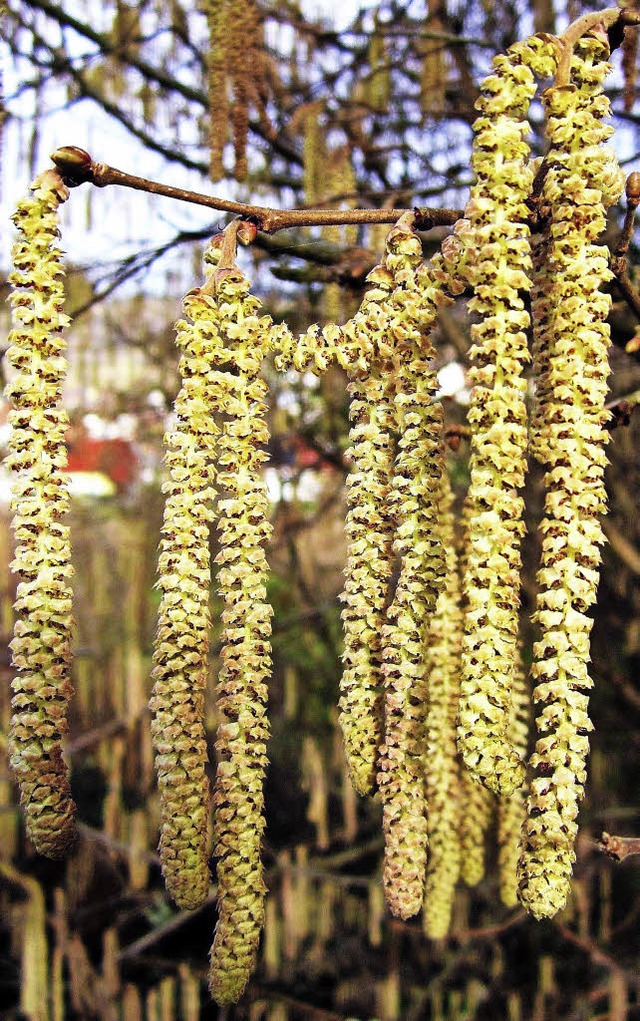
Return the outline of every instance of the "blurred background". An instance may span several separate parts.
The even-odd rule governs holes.
[[[70,1019],[296,1021],[506,1019],[513,1021],[640,1019],[640,857],[615,864],[597,848],[601,832],[640,837],[640,524],[638,515],[640,420],[633,410],[640,388],[638,320],[613,285],[611,401],[628,401],[609,446],[607,545],[593,636],[593,737],[572,899],[560,917],[539,923],[499,902],[493,819],[476,845],[479,883],[458,887],[450,936],[437,943],[426,938],[420,917],[404,923],[386,913],[382,896],[380,807],[351,791],[336,720],[341,649],[340,622],[348,436],[348,397],[343,372],[333,368],[321,379],[264,368],[271,392],[269,485],[274,531],[269,551],[274,622],[265,857],[269,895],[258,969],[240,1006],[218,1010],[206,995],[207,956],[215,923],[215,898],[196,913],[177,912],[164,893],[156,850],[159,819],[147,709],[156,606],[155,565],[162,511],[162,441],[178,386],[174,330],[183,292],[200,283],[203,243],[226,222],[222,214],[117,188],[98,189],[76,188],[63,211],[63,245],[67,253],[70,371],[67,392],[75,581],[75,696],[67,750],[81,825],[80,845],[68,863],[52,863],[34,854],[24,835],[6,758],[11,672],[9,654],[15,586],[6,475],[0,482],[0,1018],[39,1021]],[[534,31],[556,32],[592,6],[559,0],[437,0],[329,5],[280,0],[215,4],[224,32],[211,41],[205,11],[184,0],[12,1],[2,6],[2,229],[0,287],[7,296],[12,230],[7,217],[57,145],[79,145],[99,160],[182,187],[272,206],[463,207],[471,179],[469,156],[475,97],[493,55]],[[349,318],[383,249],[385,229],[348,226],[261,235],[240,258],[269,314],[295,328]],[[440,378],[450,432],[465,423],[468,326],[463,301],[442,316],[437,339]],[[629,33],[609,79],[616,149],[627,172],[638,168],[640,151],[634,34]],[[542,474],[532,462],[528,481],[522,598],[524,657],[530,657]],[[458,506],[465,495],[468,450],[463,439],[450,445],[448,460]],[[214,581],[211,693],[217,671],[219,612]],[[533,152],[543,152],[541,109],[533,104]],[[427,257],[447,232],[438,228],[421,236]],[[613,210],[608,239],[614,249],[624,212]],[[206,706],[212,753],[216,717],[212,693]],[[8,407],[0,406],[0,442],[6,447]],[[10,328],[7,306],[0,311],[3,346]],[[631,245],[630,278],[636,280],[637,249]]]

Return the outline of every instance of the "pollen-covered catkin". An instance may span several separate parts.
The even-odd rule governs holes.
[[[463,810],[459,813],[457,832],[460,848],[460,878],[466,885],[473,887],[480,883],[485,875],[487,834],[493,818],[495,797],[489,789],[475,781],[461,761],[459,775],[460,788],[459,799]],[[473,509],[467,496],[463,505],[457,546],[459,567],[463,583],[461,587],[461,611],[463,622],[466,608],[464,579],[468,561],[469,551],[468,531],[469,519]],[[462,223],[458,230],[463,231]]]
[[[351,446],[347,453],[354,463],[347,479],[347,505],[346,533],[348,544],[342,617],[344,632],[343,671],[340,684],[340,722],[351,779],[358,794],[370,794],[375,789],[378,754],[384,731],[382,664],[382,630],[389,597],[389,587],[394,564],[393,539],[394,526],[389,500],[396,442],[394,409],[395,383],[388,356],[379,346],[378,357],[372,360],[369,372],[355,373],[350,383]],[[389,297],[394,277],[383,267],[376,267],[369,276],[370,287],[365,300],[371,309],[377,303],[381,326],[384,322],[384,303]],[[384,341],[384,330],[378,340]]]
[[[258,315],[259,301],[249,294],[249,282],[237,267],[214,270],[209,287],[214,292],[225,345],[217,356],[212,381],[217,409],[224,417],[219,443],[217,484],[220,494],[217,505],[220,552],[218,556],[218,590],[224,602],[217,701],[220,718],[216,740],[217,767],[214,791],[214,854],[217,860],[218,918],[211,955],[210,989],[218,1004],[232,1004],[241,996],[253,968],[264,918],[265,887],[261,857],[261,839],[264,828],[263,782],[267,760],[268,722],[266,712],[270,658],[271,609],[266,596],[267,563],[264,546],[271,533],[266,486],[260,470],[267,457],[266,385],[259,375],[262,363],[272,344],[271,319]]]
[[[230,34],[228,24],[230,10],[227,0],[201,0],[201,7],[207,19],[209,34],[208,73],[210,176],[212,181],[216,182],[224,177],[223,152],[229,136],[229,102],[227,92],[227,78],[228,74],[227,57]]]
[[[463,620],[460,602],[460,580],[454,528],[453,499],[448,472],[444,470],[442,477],[439,530],[445,554],[445,583],[439,595],[427,637],[425,653],[428,693],[426,749],[424,753],[424,770],[426,784],[429,851],[426,878],[423,913],[424,930],[431,939],[445,938],[449,929],[454,892],[460,870],[460,844],[457,835],[460,814],[467,809],[461,802],[460,769],[456,746],[456,722],[458,703],[462,629]]]
[[[496,798],[492,791],[474,781],[467,770],[463,768],[461,772],[460,801],[464,808],[459,819],[458,838],[460,842],[460,878],[469,888],[479,884],[485,876],[487,855],[487,835],[493,819]]]
[[[524,482],[527,433],[523,368],[528,359],[527,332],[530,322],[521,293],[529,289],[530,256],[527,199],[533,179],[526,136],[529,126],[526,115],[536,87],[532,71],[520,63],[520,50],[495,58],[493,74],[483,82],[477,106],[482,116],[474,123],[473,166],[477,176],[465,214],[469,218],[467,276],[475,294],[469,306],[481,319],[472,329],[470,382],[473,386],[468,418],[471,428],[469,554],[464,580],[466,612],[457,746],[471,775],[496,793],[507,794],[524,782],[524,765],[507,738],[517,631],[521,559],[520,544],[524,531],[522,498],[518,493]]]
[[[444,459],[442,405],[435,399],[438,386],[433,359],[435,352],[429,334],[439,308],[451,298],[446,286],[451,282],[439,256],[423,269],[420,239],[400,223],[388,234],[386,264],[396,282],[391,304],[394,314],[387,329],[387,342],[392,345],[397,390],[395,404],[399,439],[390,496],[392,512],[397,521],[394,548],[400,559],[400,573],[383,632],[383,651],[385,686],[385,739],[380,749],[378,782],[383,808],[385,847],[383,878],[386,899],[392,913],[405,919],[421,910],[425,877],[427,837],[426,803],[422,758],[425,734],[426,694],[423,650],[426,630],[435,607],[445,568],[442,545],[436,529]]]
[[[607,248],[595,244],[605,227],[605,208],[618,198],[625,180],[611,153],[602,143],[612,132],[601,122],[610,109],[601,84],[609,68],[605,43],[599,38],[587,37],[579,42],[572,60],[570,84],[548,89],[543,95],[551,154],[542,196],[552,210],[548,251],[549,294],[548,335],[550,345],[545,382],[546,422],[540,425],[546,491],[535,618],[542,635],[534,645],[533,679],[538,737],[530,763],[533,770],[518,866],[519,897],[524,906],[538,918],[555,914],[565,903],[570,888],[579,801],[584,791],[589,730],[588,691],[592,685],[587,669],[592,621],[587,614],[595,600],[603,536],[598,515],[606,509],[604,482],[609,329],[607,319],[612,299],[600,289],[610,277]]]
[[[498,872],[500,896],[503,903],[511,908],[517,904],[517,883],[516,868],[519,855],[521,829],[525,814],[526,789],[522,787],[507,795],[497,798],[497,809]],[[519,658],[514,673],[510,727],[509,736],[515,749],[524,759],[527,755],[531,710],[531,702],[524,665]]]
[[[207,898],[210,883],[208,826],[209,808],[208,758],[204,725],[204,700],[208,676],[210,616],[209,606],[210,580],[209,524],[212,519],[213,467],[218,429],[213,417],[210,376],[216,352],[222,346],[216,305],[211,297],[198,288],[187,294],[182,305],[186,318],[177,323],[176,343],[182,352],[179,367],[182,383],[175,404],[175,425],[166,435],[165,463],[169,479],[162,485],[166,497],[158,570],[161,595],[154,658],[154,687],[150,703],[161,811],[160,857],[167,891],[180,908],[196,908]]]
[[[67,366],[63,331],[69,321],[64,311],[63,270],[59,245],[58,209],[69,193],[57,170],[48,170],[31,185],[32,196],[20,201],[13,219],[20,235],[13,248],[13,270],[11,274],[13,321],[7,360],[16,369],[4,392],[13,407],[8,416],[12,427],[6,464],[13,471],[11,508],[17,545],[11,569],[20,576],[15,607],[16,618],[11,649],[16,674],[13,683],[10,760],[18,782],[29,837],[38,852],[57,859],[69,850],[75,835],[75,810],[61,744],[67,729],[67,707],[73,691],[71,684],[72,593],[67,581],[72,573],[69,528],[60,522],[68,510],[65,436],[69,421],[60,401]]]

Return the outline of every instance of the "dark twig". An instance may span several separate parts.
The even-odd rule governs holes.
[[[101,163],[94,162],[89,154],[75,146],[62,146],[53,153],[52,158],[68,186],[75,186],[89,181],[99,188],[114,184],[203,206],[239,216],[254,223],[259,230],[270,233],[293,227],[353,224],[392,224],[407,214],[413,214],[416,228],[425,231],[441,225],[453,225],[462,215],[462,210],[416,208],[412,210],[402,209],[359,209],[343,210],[309,209],[282,210],[227,200],[163,184],[133,175]]]
[[[609,857],[618,862],[620,862],[633,855],[640,855],[640,838],[613,836],[603,831],[598,847],[602,851]]]
[[[640,319],[640,296],[634,287],[628,275],[628,252],[631,239],[633,233],[636,211],[640,202],[640,173],[634,172],[627,177],[626,190],[627,208],[623,225],[617,247],[610,260],[610,266],[615,278],[615,283],[625,300],[636,316]]]

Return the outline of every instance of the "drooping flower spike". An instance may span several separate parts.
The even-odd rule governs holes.
[[[513,907],[518,903],[516,871],[520,847],[520,835],[526,809],[526,788],[523,787],[497,799],[498,880],[501,900],[507,907]],[[515,667],[512,694],[511,721],[509,737],[517,753],[524,759],[528,752],[528,742],[530,729],[531,701],[524,664],[520,658]]]
[[[12,428],[6,465],[13,471],[12,494],[13,527],[17,543],[12,570],[20,576],[15,607],[16,618],[11,649],[16,674],[13,686],[10,758],[18,783],[29,836],[37,851],[55,859],[68,853],[75,836],[75,807],[71,794],[67,767],[62,754],[62,741],[67,730],[67,707],[73,691],[71,684],[72,594],[68,581],[72,573],[69,527],[61,522],[68,509],[65,436],[69,421],[61,402],[66,369],[64,329],[69,321],[64,312],[63,270],[59,242],[58,210],[69,194],[57,170],[48,170],[31,185],[32,196],[21,201],[13,218],[20,235],[14,246],[11,303],[13,307],[13,326],[7,358],[15,371],[4,392],[14,409],[8,415]]]
[[[584,789],[589,731],[588,692],[593,684],[588,674],[590,618],[587,614],[595,600],[603,535],[598,516],[607,508],[604,482],[608,361],[610,296],[601,292],[602,285],[611,278],[607,249],[596,243],[605,227],[605,210],[621,194],[625,179],[610,150],[602,145],[612,131],[602,123],[610,108],[601,86],[609,69],[606,37],[599,34],[581,39],[572,58],[570,84],[548,89],[543,95],[551,153],[542,193],[551,215],[546,267],[548,278],[544,342],[548,348],[538,424],[537,450],[546,466],[542,550],[535,618],[543,634],[534,645],[533,677],[538,738],[530,764],[533,770],[518,871],[520,901],[538,918],[556,913],[566,903],[574,857],[578,804]]]
[[[391,300],[395,313],[389,327],[387,341],[392,354],[396,384],[396,426],[399,438],[389,501],[396,524],[394,548],[399,560],[399,576],[383,630],[383,667],[385,682],[385,734],[379,757],[378,785],[383,806],[385,845],[383,877],[387,902],[393,914],[406,919],[421,909],[426,871],[427,813],[422,754],[424,747],[427,696],[424,657],[424,645],[443,579],[445,562],[438,526],[444,458],[442,405],[436,398],[438,386],[431,333],[439,308],[452,301],[459,288],[441,254],[424,266],[420,239],[401,221],[388,234],[385,264],[397,283]]]
[[[270,641],[272,611],[265,594],[268,568],[264,547],[271,533],[266,486],[261,469],[267,457],[268,428],[265,420],[267,388],[259,373],[273,342],[271,318],[259,315],[260,302],[249,293],[249,281],[236,266],[215,265],[218,252],[212,249],[209,254],[214,267],[207,288],[216,302],[224,345],[215,356],[212,389],[216,411],[224,417],[219,439],[217,525],[221,549],[218,555],[218,591],[224,601],[221,664],[217,685],[217,704],[220,717],[216,740],[217,768],[213,799],[214,813],[214,854],[217,860],[218,918],[211,956],[210,989],[218,1004],[234,1003],[240,997],[253,969],[264,918],[265,887],[260,844],[264,827],[263,781],[267,762],[267,679],[271,668]]]
[[[393,275],[383,266],[378,266],[368,275],[369,286],[360,310],[370,317],[372,338],[376,348],[368,371],[354,371],[349,385],[351,430],[351,446],[347,453],[354,463],[347,479],[347,514],[345,527],[348,543],[342,616],[344,635],[343,671],[340,683],[340,721],[349,771],[355,790],[362,795],[375,791],[379,749],[383,742],[384,724],[382,661],[382,632],[389,599],[389,590],[395,559],[393,548],[394,520],[390,500],[396,442],[394,401],[395,379],[389,355],[387,332],[392,316],[389,300],[393,285]]]
[[[216,303],[202,288],[187,293],[183,303],[185,317],[176,324],[176,343],[182,352],[179,367],[182,384],[174,405],[175,424],[166,436],[165,464],[170,478],[162,485],[166,497],[158,569],[161,594],[154,659],[154,687],[150,703],[161,809],[160,856],[168,893],[180,908],[196,908],[204,902],[209,893],[209,786],[207,774],[208,757],[204,724],[204,701],[209,671],[210,583],[209,525],[213,517],[212,502],[216,440],[219,429],[214,420],[214,405],[211,397],[213,364],[223,344]]]
[[[523,59],[531,62],[544,43],[535,39],[527,46],[518,45],[494,60],[494,71],[483,83],[477,105],[481,115],[475,123],[472,163],[477,176],[466,211],[469,222],[461,236],[467,245],[467,279],[475,294],[468,306],[481,317],[472,330],[470,382],[473,386],[468,418],[471,428],[469,553],[464,582],[466,613],[458,735],[458,746],[468,771],[480,782],[498,794],[507,794],[524,782],[524,764],[508,739],[513,669],[516,651],[521,560],[520,543],[524,531],[521,489],[524,484],[527,438],[524,367],[528,359],[527,331],[530,325],[522,294],[529,289],[530,254],[527,200],[533,179],[525,137],[529,130],[527,112],[536,88],[534,75]]]
[[[428,691],[426,730],[423,760],[428,810],[427,815],[429,849],[424,896],[423,919],[424,930],[431,939],[443,939],[449,930],[455,887],[460,874],[461,848],[458,832],[461,815],[467,812],[467,804],[462,801],[460,770],[456,746],[456,722],[458,706],[462,631],[463,620],[461,608],[459,567],[451,486],[448,471],[444,470],[441,485],[439,531],[445,555],[445,578],[426,637],[425,657]]]

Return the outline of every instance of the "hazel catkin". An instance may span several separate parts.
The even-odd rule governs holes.
[[[204,722],[204,701],[209,670],[210,582],[209,525],[213,516],[213,463],[219,429],[214,420],[210,395],[212,364],[222,343],[218,311],[212,298],[199,288],[188,293],[183,302],[185,317],[177,323],[176,342],[182,352],[179,367],[182,383],[175,404],[175,425],[166,435],[165,463],[169,479],[162,485],[166,496],[160,548],[158,586],[161,591],[153,669],[154,686],[150,703],[161,809],[160,857],[167,890],[179,907],[195,909],[207,898],[209,887],[209,805],[208,760]]]
[[[12,428],[6,465],[13,471],[11,509],[17,546],[11,568],[20,577],[14,609],[16,617],[11,647],[14,670],[9,758],[17,779],[29,837],[39,852],[55,859],[67,854],[75,838],[75,809],[61,743],[67,730],[67,709],[73,690],[71,683],[72,595],[69,579],[72,574],[69,527],[61,521],[69,508],[65,439],[69,421],[60,401],[66,372],[64,329],[69,321],[64,312],[63,270],[59,242],[58,209],[69,193],[56,169],[41,174],[31,185],[32,195],[19,203],[13,219],[19,233],[13,248],[12,295],[13,322],[7,359],[15,370],[4,391],[13,408],[8,415]]]
[[[267,457],[266,385],[259,375],[263,360],[273,344],[270,318],[258,315],[259,303],[249,292],[249,282],[237,267],[213,269],[209,285],[219,312],[224,345],[215,358],[212,385],[217,412],[223,416],[217,469],[219,554],[218,591],[223,600],[220,668],[216,691],[220,719],[216,739],[217,766],[214,790],[214,854],[217,860],[218,918],[211,954],[210,989],[218,1004],[234,1003],[242,993],[253,969],[264,918],[265,887],[260,843],[265,825],[263,783],[267,760],[266,749],[269,732],[267,713],[267,679],[271,668],[270,641],[272,610],[267,600],[266,583],[268,569],[264,546],[271,533],[266,486],[260,470]]]
[[[605,210],[621,193],[625,181],[610,151],[601,144],[611,132],[601,121],[610,109],[601,85],[609,68],[605,43],[599,38],[587,37],[580,41],[572,58],[570,84],[548,89],[544,94],[551,158],[542,191],[551,215],[547,250],[548,304],[544,338],[549,345],[543,384],[543,403],[538,420],[538,451],[546,467],[544,517],[541,523],[542,548],[535,616],[542,633],[534,645],[532,673],[538,737],[531,761],[532,773],[518,869],[519,899],[537,918],[554,914],[566,903],[575,853],[578,805],[584,789],[591,722],[588,715],[588,692],[592,685],[587,669],[592,620],[587,614],[595,600],[603,535],[598,516],[607,508],[604,482],[609,329],[607,321],[611,298],[600,289],[611,276],[606,248],[596,243],[605,226]]]
[[[496,793],[507,794],[524,782],[524,765],[508,739],[511,687],[517,635],[521,559],[520,544],[524,531],[522,498],[527,438],[524,365],[528,359],[527,334],[530,319],[521,293],[529,289],[530,255],[527,198],[533,179],[525,136],[530,129],[526,115],[536,87],[532,71],[520,62],[518,51],[495,58],[493,74],[484,82],[476,105],[482,115],[475,123],[472,162],[478,178],[465,211],[470,223],[464,239],[469,250],[466,263],[468,280],[475,294],[468,306],[481,317],[472,330],[471,402],[467,418],[471,427],[469,553],[464,579],[466,609],[457,746],[471,775]]]

